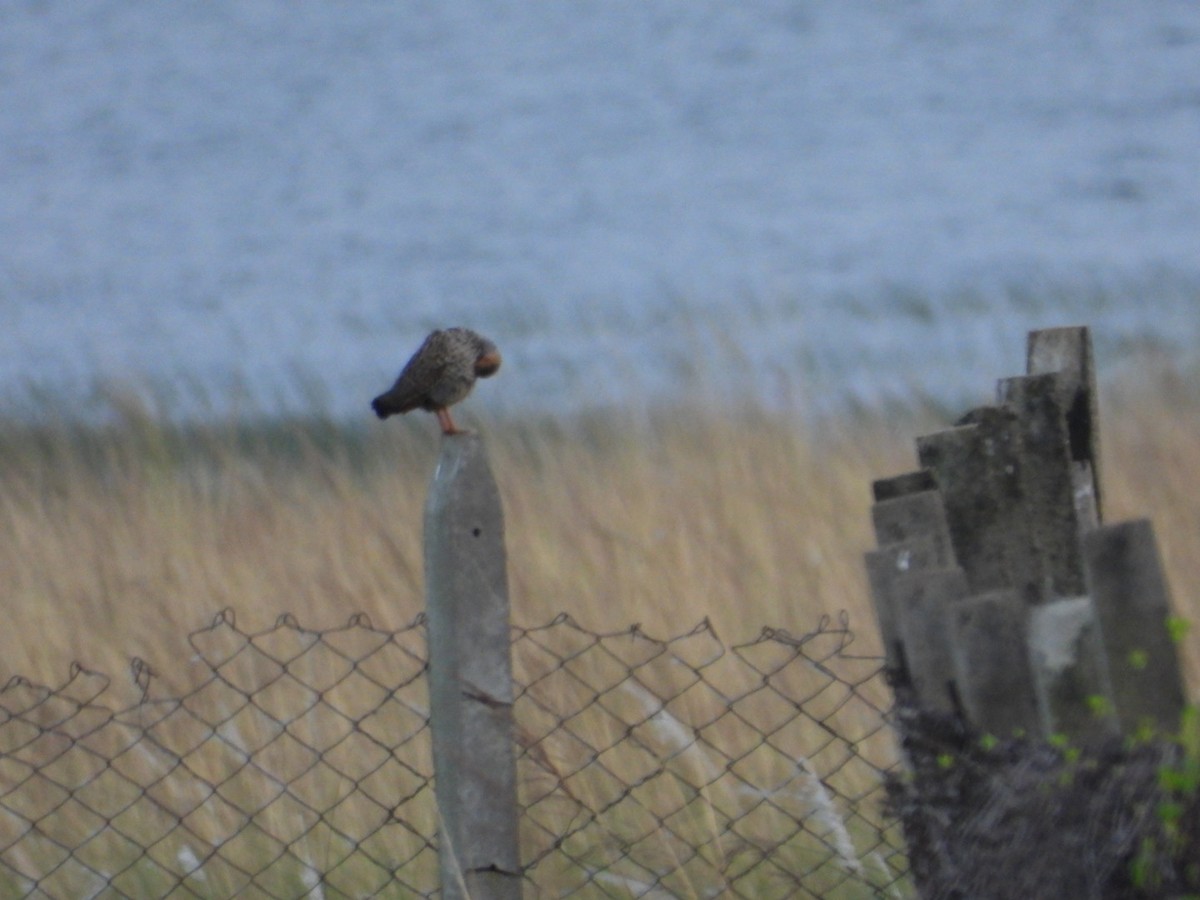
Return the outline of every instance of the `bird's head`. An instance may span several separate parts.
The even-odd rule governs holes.
[[[474,363],[474,371],[476,376],[484,378],[492,376],[499,370],[501,363],[501,357],[495,345],[490,342],[485,341]]]

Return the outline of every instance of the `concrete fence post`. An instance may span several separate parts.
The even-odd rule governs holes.
[[[871,514],[878,545],[882,548],[890,544],[926,536],[932,542],[939,561],[944,566],[954,566],[956,562],[949,527],[941,494],[935,489],[878,500],[872,507]]]
[[[904,670],[906,653],[900,635],[900,622],[907,613],[895,597],[894,584],[897,578],[913,573],[942,567],[933,538],[923,536],[889,544],[865,555],[869,583],[876,610],[887,667],[895,673]]]
[[[1170,627],[1171,603],[1151,522],[1142,519],[1099,527],[1083,537],[1090,596],[1094,602],[1120,722],[1125,734],[1133,734],[1145,721],[1170,734],[1179,727],[1180,716],[1187,702],[1180,666]]]
[[[441,897],[453,900],[520,900],[522,889],[512,712],[513,694],[510,651],[509,610],[502,507],[482,441],[476,434],[465,433],[444,438],[425,509],[425,565],[429,643],[430,712],[440,840]]]
[[[949,630],[953,608],[967,596],[968,590],[964,574],[960,568],[932,568],[899,575],[892,579],[889,591],[896,610],[895,628],[898,636],[904,669],[918,704],[924,708],[949,713],[959,712],[955,689],[955,674]]]
[[[965,715],[978,728],[1005,739],[1016,733],[1039,734],[1040,726],[1028,653],[1028,615],[1025,600],[1014,589],[1001,589],[965,598],[950,608],[950,639],[956,682]]]
[[[1040,590],[1042,581],[1029,524],[1020,475],[1021,458],[1013,411],[999,407],[986,407],[975,411],[969,424],[917,437],[918,458],[922,467],[932,470],[941,492],[956,562],[964,570],[972,594],[1015,587],[1027,602],[1032,602]]]
[[[897,580],[926,570],[955,568],[955,561],[941,496],[926,470],[876,482],[873,489],[876,499],[872,512],[879,549],[868,553],[866,557],[869,580],[879,622],[888,668],[894,672],[907,671],[906,655],[921,651],[917,648],[905,647],[902,636],[902,622],[911,614],[905,604],[915,588],[910,584],[898,593]]]
[[[1065,734],[1075,741],[1090,743],[1119,733],[1120,728],[1106,654],[1099,634],[1095,607],[1088,595],[1053,600],[1032,609],[1030,625],[1030,653],[1033,664],[1039,711],[1044,735]]]
[[[1091,473],[1090,491],[1097,520],[1102,520],[1101,463],[1099,432],[1098,402],[1092,344],[1089,329],[1083,325],[1030,331],[1027,343],[1027,374],[1059,373],[1059,402],[1065,414],[1070,457],[1073,463]]]
[[[1171,632],[1169,597],[1149,522],[1102,526],[1099,431],[1091,337],[1086,327],[1042,329],[1029,334],[1026,375],[999,380],[996,405],[974,408],[952,427],[917,437],[918,470],[874,481],[871,512],[878,548],[865,556],[889,669],[907,675],[917,703],[944,712],[956,705],[974,725],[1000,734],[1018,730],[1090,741],[1131,733],[1146,720],[1167,731],[1175,726],[1186,698]]]
[[[1080,522],[1075,496],[1076,487],[1069,445],[1067,413],[1062,404],[1064,374],[1055,372],[1001,379],[998,385],[999,400],[1015,414],[1012,426],[1018,439],[1018,479],[1020,484],[1022,510],[1031,534],[1040,571],[1042,592],[1041,601],[1082,595],[1085,591],[1080,535],[1096,522]]]

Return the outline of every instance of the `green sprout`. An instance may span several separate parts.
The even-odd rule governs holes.
[[[1092,694],[1087,697],[1085,702],[1092,715],[1097,718],[1103,718],[1111,715],[1113,711],[1111,701],[1103,695],[1097,694]]]

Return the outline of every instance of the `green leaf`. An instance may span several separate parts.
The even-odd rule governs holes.
[[[1165,791],[1173,793],[1180,793],[1186,791],[1191,787],[1189,774],[1182,769],[1171,766],[1161,766],[1158,772],[1158,784]]]
[[[1093,694],[1086,697],[1086,704],[1093,715],[1098,718],[1106,717],[1112,713],[1112,706],[1108,698],[1099,694]]]
[[[1174,802],[1163,802],[1158,805],[1157,810],[1157,816],[1162,823],[1169,825],[1177,823],[1183,815],[1184,809],[1181,804]]]
[[[1134,745],[1139,745],[1148,743],[1154,740],[1157,730],[1153,721],[1144,717],[1139,723],[1131,739]]]

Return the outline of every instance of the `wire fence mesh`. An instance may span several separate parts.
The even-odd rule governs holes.
[[[170,697],[144,662],[134,660],[135,702],[112,703],[109,678],[75,665],[66,683],[51,689],[14,677],[0,692],[0,895],[69,899],[84,897],[437,897],[437,819],[430,745],[424,619],[387,631],[356,615],[344,627],[314,632],[285,616],[266,632],[246,633],[227,610],[189,638],[202,678]],[[880,659],[852,654],[848,624],[827,621],[801,638],[770,628],[746,644],[725,645],[707,623],[665,640],[633,628],[598,634],[562,615],[545,625],[511,631],[526,897],[830,897],[905,896],[911,893],[900,826],[885,812],[883,779],[897,759]]]

